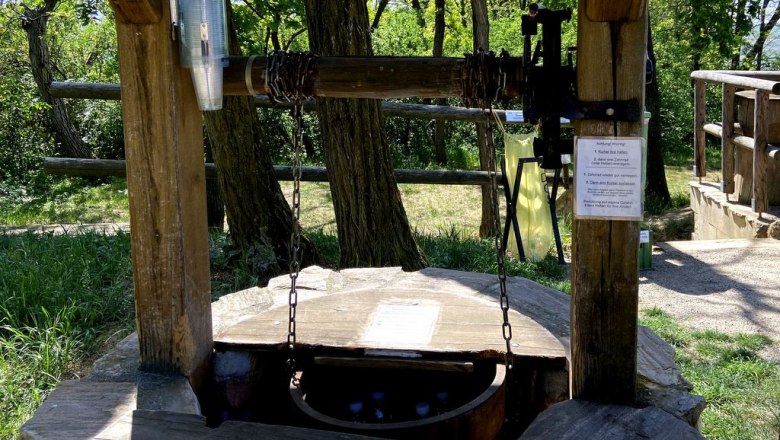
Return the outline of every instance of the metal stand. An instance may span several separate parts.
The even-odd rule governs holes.
[[[527,163],[542,163],[543,157],[519,158],[513,187],[510,193],[505,160],[502,160],[502,182],[506,203],[506,217],[503,234],[502,243],[503,249],[506,249],[510,232],[510,228],[513,229],[514,234],[518,247],[518,256],[521,261],[525,261],[526,257],[523,249],[522,240],[519,223],[517,216],[517,205],[520,183],[522,175],[523,165]],[[554,173],[553,182],[551,191],[547,193],[547,200],[551,215],[551,220],[554,236],[559,264],[565,264],[562,246],[562,242],[558,225],[556,199],[559,186],[562,168],[557,168]]]

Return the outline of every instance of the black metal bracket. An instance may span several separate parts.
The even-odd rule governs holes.
[[[563,116],[572,120],[587,120],[616,121],[637,122],[641,120],[642,113],[639,102],[636,98],[631,100],[615,101],[580,101],[575,104],[574,108],[565,110]]]

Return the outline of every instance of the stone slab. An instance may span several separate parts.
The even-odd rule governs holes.
[[[637,408],[626,406],[604,404],[574,400],[569,400],[555,405],[540,414],[518,440],[594,440],[699,440],[704,438],[697,430],[678,418],[656,407]]]

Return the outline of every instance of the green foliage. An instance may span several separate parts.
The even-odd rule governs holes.
[[[14,438],[19,427],[61,379],[72,378],[78,363],[95,351],[107,330],[126,329],[132,326],[133,318],[129,248],[129,235],[120,232],[113,236],[87,233],[68,236],[47,234],[0,235],[0,362],[0,438]]]
[[[670,315],[658,308],[645,310],[640,323],[647,326],[669,343],[676,347],[675,361],[680,368],[682,375],[694,385],[693,393],[701,395],[706,399],[707,405],[701,417],[702,434],[709,439],[748,440],[777,438],[780,428],[780,366],[761,357],[760,351],[776,342],[760,334],[739,334],[733,335],[711,330],[701,331],[690,331],[676,323]]]

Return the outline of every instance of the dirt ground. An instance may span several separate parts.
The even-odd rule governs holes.
[[[780,362],[780,240],[768,239],[750,240],[675,241],[658,244],[654,250],[652,269],[640,272],[640,283],[639,290],[640,310],[657,306],[671,315],[682,325],[695,330],[716,330],[731,334],[740,333],[762,333],[776,341],[764,354]]]

